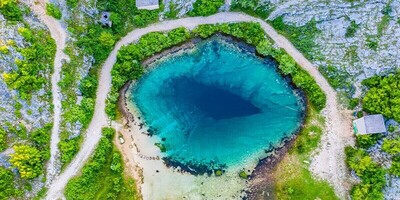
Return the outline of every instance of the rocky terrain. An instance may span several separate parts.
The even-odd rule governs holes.
[[[400,34],[400,2],[391,0],[376,1],[374,0],[335,0],[331,1],[311,0],[262,0],[260,1],[247,1],[257,3],[257,8],[261,8],[268,17],[264,20],[273,20],[279,17],[283,17],[285,24],[292,25],[299,27],[303,26],[309,22],[315,19],[317,28],[321,32],[316,35],[315,42],[318,46],[310,53],[314,56],[313,63],[319,67],[325,67],[330,66],[336,68],[339,73],[346,74],[347,82],[353,82],[356,87],[364,79],[376,75],[384,75],[400,67],[400,42],[399,38]],[[178,18],[193,9],[193,4],[194,0],[166,0],[164,5],[174,4],[174,9],[178,10]],[[170,10],[170,6],[165,6],[164,14]],[[352,29],[352,33],[348,33],[349,29]]]
[[[48,31],[47,27],[42,24],[33,14],[27,11],[22,21],[9,22],[0,12],[0,48],[2,49],[0,53],[0,124],[2,129],[9,131],[12,129],[25,134],[21,135],[9,134],[7,140],[7,149],[0,153],[0,166],[7,168],[11,166],[9,159],[11,154],[16,152],[11,148],[15,144],[22,144],[27,143],[27,137],[30,135],[25,135],[31,131],[39,128],[43,128],[46,124],[51,124],[53,119],[51,103],[51,92],[48,93],[50,86],[50,73],[44,72],[44,77],[49,81],[44,84],[42,88],[37,91],[33,92],[29,100],[21,98],[20,93],[16,90],[12,89],[5,83],[3,74],[18,70],[16,62],[26,59],[19,53],[24,49],[32,45],[23,38],[18,29],[25,28]],[[39,191],[43,188],[44,184],[43,180],[44,176],[40,176],[25,183],[32,189],[23,191],[23,198],[32,198],[36,196]],[[52,68],[52,63],[42,63],[48,67]],[[21,4],[20,8],[24,10],[28,8]],[[18,170],[14,167],[13,172],[17,174]]]
[[[29,130],[42,127],[43,125],[52,121],[51,111],[49,102],[50,100],[46,94],[45,87],[32,95],[32,99],[28,101],[21,99],[16,90],[10,90],[5,83],[2,76],[0,76],[0,123],[3,124],[9,122],[14,125],[17,123],[23,123]],[[8,48],[8,53],[0,53],[0,72],[3,73],[18,69],[15,63],[15,60],[20,59],[20,60],[24,59],[17,49],[24,48],[29,45],[18,32],[18,28],[25,26],[20,22],[13,24],[8,23],[0,13],[0,46],[4,46]],[[32,27],[38,29],[46,29],[38,20],[38,19],[32,16],[27,16],[25,20]],[[21,104],[20,116],[16,116],[16,104]],[[47,78],[51,78],[49,74]]]
[[[313,60],[315,65],[321,67],[329,65],[349,74],[349,81],[353,81],[357,84],[362,80],[376,74],[383,75],[400,67],[400,56],[399,52],[400,46],[400,25],[399,21],[400,11],[400,2],[391,0],[377,1],[372,0],[368,1],[359,1],[337,0],[331,1],[309,0],[299,0],[295,1],[283,0],[267,0],[262,3],[268,5],[270,14],[267,20],[272,20],[282,15],[285,23],[297,26],[301,26],[314,19],[317,27],[321,31],[317,36],[315,41],[318,47],[314,49],[313,55],[319,55]],[[351,25],[355,33],[352,34],[348,33]]]

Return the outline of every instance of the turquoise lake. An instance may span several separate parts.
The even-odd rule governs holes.
[[[296,93],[292,87],[277,71],[276,64],[271,60],[259,58],[251,52],[223,39],[215,38],[197,43],[195,48],[168,56],[152,64],[145,75],[132,87],[131,100],[140,112],[146,124],[166,147],[165,155],[170,159],[183,164],[198,165],[222,164],[228,167],[235,164],[239,164],[247,158],[257,155],[262,155],[264,151],[272,145],[276,146],[282,142],[283,138],[293,135],[301,125],[304,108],[302,98]]]

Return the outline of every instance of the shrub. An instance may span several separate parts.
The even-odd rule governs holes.
[[[96,90],[98,85],[98,81],[97,77],[88,75],[90,76],[87,76],[83,79],[80,82],[79,89],[82,93],[83,96],[90,98],[95,98],[96,96]]]
[[[224,0],[196,0],[194,4],[193,5],[193,10],[188,13],[191,16],[208,16],[217,13],[219,8],[224,4]]]
[[[392,155],[396,155],[400,153],[400,137],[395,138],[397,139],[384,139],[383,145],[382,146],[382,150]]]
[[[111,33],[103,31],[104,32],[101,32],[99,39],[100,43],[104,46],[108,47],[112,47],[113,46],[115,42],[114,37]]]
[[[0,3],[0,8],[2,8],[7,5],[11,3],[15,3],[17,1],[13,0],[2,0]]]
[[[11,157],[10,162],[13,166],[17,168],[20,174],[21,178],[29,179],[34,178],[38,176],[42,173],[43,166],[42,165],[42,157],[40,151],[33,147],[26,145],[22,145],[18,146],[14,146],[15,153],[10,155]]]
[[[359,27],[359,26],[353,19],[350,24],[346,31],[345,37],[352,37],[356,34],[355,33]]]
[[[14,179],[14,175],[11,170],[9,170],[1,166],[0,169],[0,199],[13,199],[10,197],[12,197],[17,194],[17,190],[15,186]]]
[[[62,14],[59,8],[53,4],[51,3],[47,3],[46,6],[46,13],[51,16],[58,20],[62,18]]]
[[[400,177],[400,156],[399,156],[395,158],[394,158],[392,162],[391,166],[389,170],[390,173],[398,177]]]
[[[383,199],[383,195],[382,190],[385,185],[385,170],[373,161],[371,157],[363,150],[350,147],[345,147],[346,159],[346,163],[350,169],[354,170],[357,175],[361,178],[361,184],[355,185],[351,191],[351,195],[352,199],[358,200],[371,199]]]
[[[239,172],[239,177],[243,179],[248,179],[249,177],[249,175],[243,170]]]
[[[4,151],[7,147],[7,132],[2,128],[0,128],[0,152]]]
[[[392,132],[396,131],[398,127],[393,125],[390,125],[388,129],[388,132]]]
[[[222,176],[223,172],[222,170],[218,169],[219,170],[215,170],[214,174],[216,175],[214,176]]]
[[[371,147],[376,144],[378,140],[382,138],[382,135],[380,134],[374,134],[372,135],[357,135],[356,138],[356,142],[357,146],[362,148],[367,149]]]
[[[351,99],[350,99],[349,103],[349,107],[350,109],[354,109],[359,105],[360,99],[358,98],[353,98]]]
[[[79,150],[82,139],[82,136],[77,137],[72,139],[66,139],[59,142],[58,147],[60,151],[61,156],[60,157],[62,164],[69,163],[74,157]]]
[[[77,3],[78,5],[79,0],[66,0],[67,5],[72,8],[76,7]]]
[[[5,45],[4,46],[0,46],[0,53],[5,54],[7,54],[9,51],[8,47]]]
[[[51,133],[52,125],[50,122],[49,124],[47,124],[42,128],[35,129],[35,130],[31,132],[30,137],[30,138],[33,143],[35,148],[36,148],[41,152],[41,156],[43,160],[48,160],[50,157],[50,137]]]
[[[257,53],[258,53],[263,56],[270,56],[274,55],[275,51],[275,50],[272,46],[271,42],[267,40],[263,40],[265,41],[261,41],[256,47],[256,49]]]
[[[363,98],[362,103],[363,110],[370,113],[375,114],[382,114],[387,117],[395,120],[400,122],[400,73],[395,74],[391,74],[386,77],[380,77],[376,76],[363,81],[362,84],[370,88],[369,89],[366,94]]]
[[[15,0],[2,0],[0,4],[0,13],[4,15],[5,19],[6,19],[10,21],[21,21],[22,19],[22,12]]]

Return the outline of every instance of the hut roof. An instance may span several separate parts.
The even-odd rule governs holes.
[[[366,134],[383,133],[387,131],[386,128],[383,116],[381,114],[377,114],[375,115],[371,115],[365,116],[354,121],[353,123],[356,134]]]
[[[142,9],[151,10],[158,9],[159,7],[159,1],[157,0],[136,0],[136,6],[138,9]]]

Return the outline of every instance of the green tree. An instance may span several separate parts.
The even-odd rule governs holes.
[[[79,0],[66,0],[67,5],[72,8],[76,7],[77,3],[78,5]]]
[[[387,139],[385,138],[382,146],[382,150],[392,155],[396,155],[400,153],[400,137],[395,138],[397,139],[391,139],[393,140]]]
[[[260,42],[256,47],[257,52],[262,55],[265,56],[269,56],[273,55],[274,51],[274,47],[273,49],[271,42],[267,41],[269,40],[265,40],[261,42]]]
[[[350,147],[345,147],[346,159],[346,163],[350,169],[354,170],[357,175],[361,178],[361,184],[355,185],[351,192],[351,198],[356,200],[372,199],[383,199],[383,195],[382,190],[385,185],[386,180],[385,179],[385,170],[372,160],[372,159],[367,153],[367,152],[361,149],[357,149]]]
[[[15,187],[14,178],[14,174],[9,170],[3,167],[0,167],[0,199],[12,199],[10,198],[17,194],[17,191]]]
[[[98,86],[98,81],[96,77],[92,75],[88,75],[90,76],[87,76],[83,79],[81,80],[79,88],[82,93],[83,96],[87,97],[94,98],[96,94],[97,84]]]
[[[189,15],[192,16],[206,16],[211,15],[217,13],[219,8],[224,4],[224,0],[196,0],[194,4],[193,5],[193,10],[189,12]]]
[[[12,21],[21,21],[22,19],[22,12],[15,0],[1,0],[0,3],[0,13],[3,14],[6,19]]]
[[[389,172],[394,175],[398,177],[400,177],[400,156],[398,156],[396,157],[392,160],[391,168],[390,166]]]
[[[62,17],[62,13],[58,7],[51,3],[47,3],[46,6],[46,13],[51,16],[55,18],[56,19],[61,19]]]
[[[43,128],[34,129],[30,135],[30,137],[35,147],[39,150],[40,150],[42,159],[44,160],[48,160],[50,157],[50,133],[52,126],[51,122],[50,124],[46,124]]]
[[[375,114],[379,113],[389,118],[392,118],[397,121],[400,121],[400,73],[395,73],[397,74],[392,74],[385,77],[378,77],[378,76],[367,79],[362,82],[362,84],[370,88],[362,100],[362,106],[364,111]]]
[[[69,139],[65,139],[59,142],[58,146],[61,153],[61,161],[63,164],[68,163],[71,161],[79,150],[81,141],[82,141],[82,137],[80,136],[75,138]]]
[[[42,173],[42,159],[40,151],[33,147],[26,145],[22,145],[18,146],[14,146],[15,153],[10,155],[11,157],[10,161],[13,166],[17,168],[21,176],[21,178],[28,179],[34,178],[38,176]]]
[[[0,1],[0,8],[2,8],[7,5],[11,3],[15,3],[15,0],[4,0]]]
[[[378,134],[375,134],[371,135],[358,135],[356,136],[356,140],[357,146],[361,147],[362,148],[367,149],[372,146],[376,144],[378,140],[382,138],[382,135]]]
[[[108,47],[112,47],[114,45],[115,41],[114,37],[111,33],[103,31],[100,35],[99,38],[100,43],[104,46]]]

